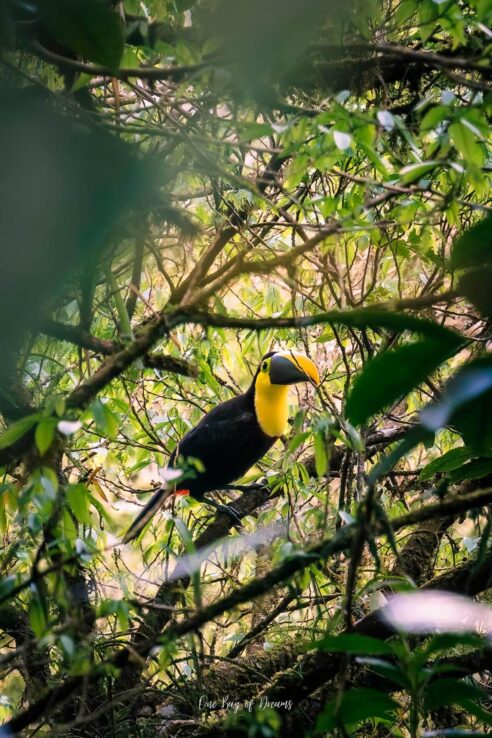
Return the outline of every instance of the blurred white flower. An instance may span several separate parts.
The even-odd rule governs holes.
[[[394,627],[399,630],[415,633],[460,633],[469,632],[483,635],[492,636],[492,608],[474,601],[463,596],[441,591],[420,591],[395,595],[381,611],[385,619]]]
[[[377,117],[380,124],[386,131],[390,131],[394,129],[395,123],[393,115],[387,110],[382,110],[377,113]]]
[[[183,475],[183,470],[169,467],[164,467],[158,469],[158,474],[161,480],[165,482],[169,482],[174,481],[179,478]]]
[[[352,140],[350,135],[346,133],[334,130],[333,133],[334,140],[336,145],[339,150],[344,150],[349,148],[351,144]]]
[[[58,430],[65,435],[70,435],[74,433],[82,428],[82,423],[79,421],[74,421],[60,420],[57,425]]]

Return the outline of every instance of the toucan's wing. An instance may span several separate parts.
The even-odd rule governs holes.
[[[185,481],[192,496],[198,497],[205,492],[221,488],[244,475],[268,450],[275,440],[265,435],[258,424],[254,410],[242,395],[218,406],[205,416],[196,427],[187,433],[178,445],[176,454],[171,457],[170,463],[175,465],[177,453],[185,458],[191,457],[199,459],[205,468],[205,472],[197,474],[197,478]]]

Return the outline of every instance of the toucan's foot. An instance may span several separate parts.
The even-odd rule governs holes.
[[[223,514],[228,516],[232,521],[235,526],[242,527],[242,523],[241,519],[236,511],[232,507],[227,505],[223,505],[212,500],[208,498],[205,498],[204,501],[209,505],[215,508],[219,514]]]

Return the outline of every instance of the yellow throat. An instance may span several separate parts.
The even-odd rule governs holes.
[[[272,385],[267,374],[260,372],[256,379],[254,400],[256,416],[259,424],[264,433],[271,437],[277,437],[283,434],[287,426],[288,418],[288,386],[284,385]]]

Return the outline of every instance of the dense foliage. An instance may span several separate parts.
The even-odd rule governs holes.
[[[0,527],[2,536],[0,593],[1,735],[78,736],[409,736],[486,735],[490,729],[490,597],[492,473],[492,359],[489,348],[492,309],[491,114],[491,0],[283,0],[122,0],[4,0],[0,7],[1,274],[0,279]],[[233,500],[244,527],[184,496],[156,515],[136,542],[121,545],[123,532],[164,477],[167,458],[183,434],[216,404],[246,389],[263,353],[278,347],[300,349],[317,363],[323,379],[318,391],[301,384],[292,393],[290,431],[232,492],[217,492],[216,499]]]

